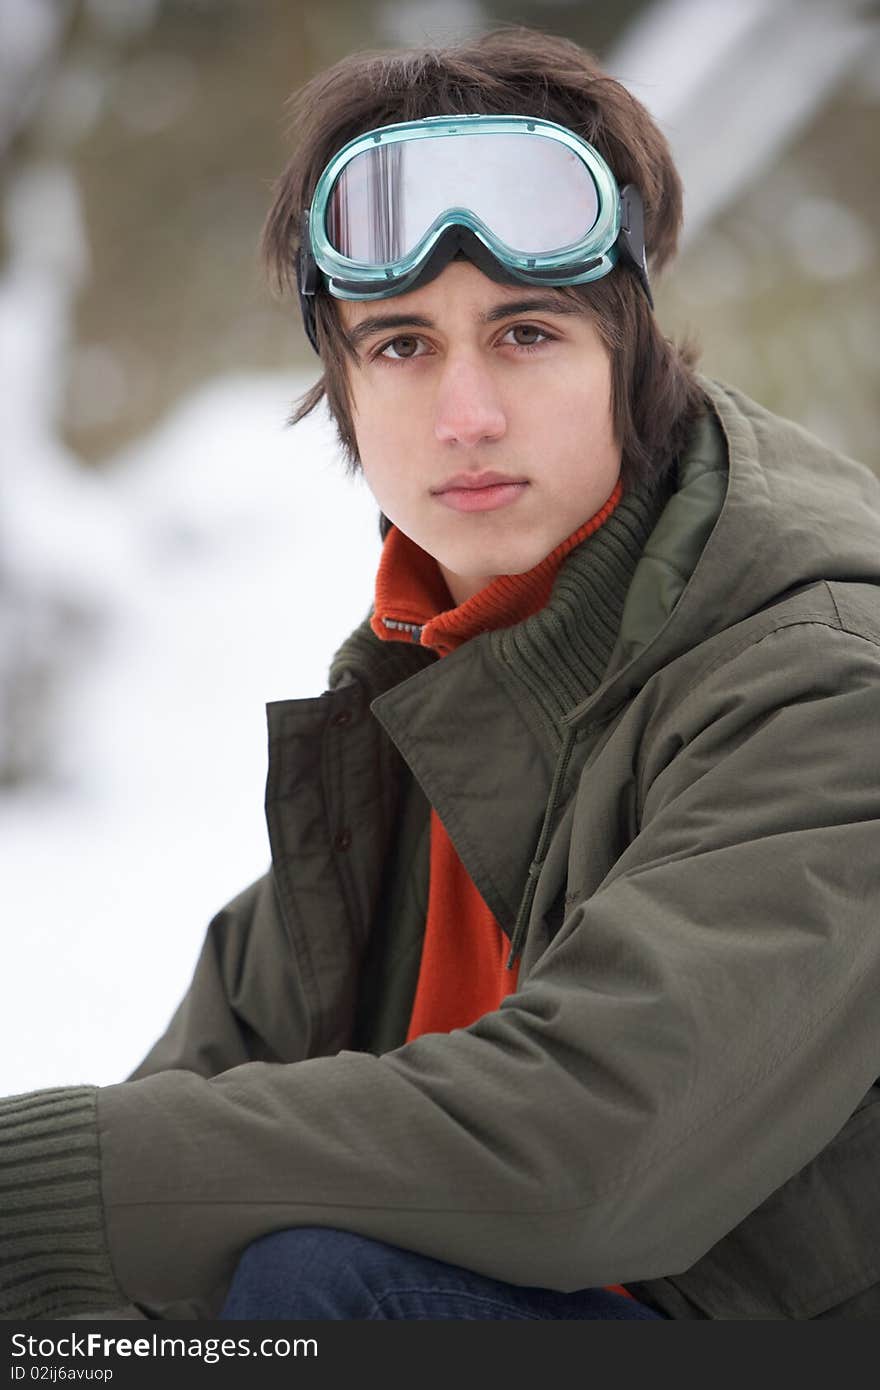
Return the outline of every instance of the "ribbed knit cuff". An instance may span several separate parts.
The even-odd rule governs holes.
[[[80,1312],[109,1310],[126,1302],[112,1273],[106,1241],[101,1196],[95,1087],[77,1087],[34,1092],[0,1100],[0,1317],[7,1319],[52,1318]]]

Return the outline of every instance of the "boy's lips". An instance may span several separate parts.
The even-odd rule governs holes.
[[[461,512],[489,511],[508,505],[523,493],[528,485],[527,480],[496,473],[489,472],[481,474],[458,474],[449,479],[434,494],[443,505]]]

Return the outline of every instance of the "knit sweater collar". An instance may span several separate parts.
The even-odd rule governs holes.
[[[512,627],[539,612],[549,600],[560,567],[568,554],[597,531],[615,511],[624,490],[619,480],[604,505],[528,572],[499,576],[460,605],[454,605],[436,560],[393,525],[386,536],[376,579],[374,611],[370,621],[373,632],[382,640],[418,642],[444,656],[474,636],[504,627]]]
[[[595,690],[603,678],[619,629],[627,590],[647,540],[669,496],[670,480],[642,483],[628,489],[605,522],[564,558],[545,606],[521,622],[473,637],[470,646],[488,645],[493,656],[523,698],[533,706],[554,744],[560,737],[559,726],[563,715]],[[382,641],[372,629],[372,613],[339,648],[330,669],[330,688],[342,683],[347,672],[362,682],[370,701],[437,660],[436,651],[413,641]]]

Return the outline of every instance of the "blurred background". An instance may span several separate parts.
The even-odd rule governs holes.
[[[523,23],[571,37],[588,47],[648,106],[669,138],[686,186],[683,252],[655,296],[667,332],[697,336],[705,367],[878,471],[878,120],[880,53],[877,6],[855,0],[408,0],[0,0],[0,917],[3,944],[0,1093],[53,1084],[118,1081],[142,1058],[185,989],[209,916],[269,862],[262,812],[266,701],[320,693],[334,648],[368,611],[379,548],[376,509],[361,482],[346,479],[325,417],[284,428],[291,404],[317,376],[295,305],[277,305],[262,280],[256,249],[270,191],[296,132],[285,130],[284,99],[313,73],[354,50],[450,41],[506,23]]]

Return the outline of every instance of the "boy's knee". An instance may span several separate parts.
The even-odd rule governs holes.
[[[234,1272],[223,1316],[242,1317],[289,1317],[368,1316],[374,1302],[371,1275],[376,1275],[387,1262],[389,1247],[372,1239],[334,1228],[300,1227],[269,1233],[246,1246]]]

